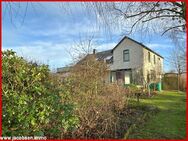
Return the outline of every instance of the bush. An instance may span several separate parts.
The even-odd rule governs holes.
[[[129,89],[133,91],[137,91],[141,89],[138,88],[138,85],[132,84],[124,84],[124,87]]]
[[[38,135],[42,136],[44,135],[48,137],[56,138],[60,137],[60,133],[63,131],[66,131],[76,126],[77,122],[77,118],[73,116],[73,105],[65,101],[59,93],[63,90],[58,88],[55,84],[51,79],[48,67],[44,65],[37,65],[36,63],[28,62],[20,57],[16,56],[15,52],[9,50],[3,52],[2,66],[3,70],[3,82],[2,86],[3,88],[3,92],[2,99],[3,103],[2,114],[3,112],[2,122],[3,136],[31,136]],[[67,97],[63,93],[63,98]],[[64,103],[61,101],[64,100]]]
[[[114,138],[117,131],[118,121],[118,115],[121,110],[127,106],[130,95],[129,90],[115,84],[108,84],[104,82],[108,72],[108,68],[104,62],[96,61],[92,56],[80,64],[75,65],[72,69],[70,75],[64,79],[62,86],[65,91],[66,88],[66,92],[69,92],[70,98],[73,103],[75,103],[76,107],[75,113],[79,119],[79,124],[78,128],[73,132],[68,133],[70,134],[65,135],[65,138],[93,139],[110,138]]]

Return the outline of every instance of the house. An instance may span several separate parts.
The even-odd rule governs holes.
[[[149,48],[142,44],[126,36],[111,50],[104,51],[102,52],[96,52],[95,48],[93,51],[93,55],[95,55],[96,59],[101,61],[101,60],[107,63],[109,67],[109,74],[107,79],[106,77],[106,81],[114,83],[117,82],[117,83],[128,84],[132,83],[140,85],[142,85],[146,83],[156,82],[161,80],[161,76],[163,72],[163,57]]]

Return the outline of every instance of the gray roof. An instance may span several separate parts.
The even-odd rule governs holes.
[[[112,50],[105,50],[107,51],[97,52],[96,54],[96,58],[99,60],[103,60],[107,58],[108,57],[112,57],[113,53],[112,55]]]
[[[94,54],[89,54],[84,57],[84,58],[77,62],[77,64],[80,64],[84,61],[89,57],[91,56],[95,56],[98,61],[106,60],[110,60],[111,59],[113,55],[112,50],[107,50],[105,51],[97,52]]]

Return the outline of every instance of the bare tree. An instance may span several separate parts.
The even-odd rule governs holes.
[[[73,64],[77,63],[79,61],[89,54],[91,53],[95,46],[95,44],[94,40],[95,36],[94,34],[90,35],[89,34],[87,35],[81,36],[81,34],[79,40],[74,42],[74,46],[73,44],[72,46],[69,51],[68,49],[67,51],[71,57],[73,61]]]
[[[141,67],[137,68],[136,68],[132,70],[132,77],[131,75],[132,79],[132,83],[138,85],[144,85],[146,83],[144,78],[143,75],[143,68]]]
[[[142,29],[145,34],[147,30],[149,33],[151,30],[155,31],[159,31],[162,35],[170,31],[185,32],[186,24],[186,3],[182,1],[180,2],[161,2],[156,2],[79,2],[76,6],[81,6],[85,13],[89,15],[95,15],[97,25],[103,24],[107,27],[113,29],[121,28],[123,30],[128,32],[125,33],[132,33],[135,29],[139,30]],[[11,21],[13,20],[13,13],[19,13],[22,5],[18,3],[5,2],[4,5],[5,12],[9,13]],[[59,7],[66,12],[70,14],[74,11],[75,6],[72,7],[72,3],[66,3],[59,3]],[[28,3],[24,5],[25,7],[25,11],[23,17],[23,22],[29,6],[33,8],[33,11],[37,11],[35,7],[32,3]]]
[[[172,49],[168,57],[167,56],[167,60],[169,64],[173,69],[174,67],[175,72],[177,72],[178,76],[177,80],[178,82],[178,91],[180,88],[180,77],[182,73],[186,72],[186,53],[185,42],[180,40],[174,43],[175,45]]]
[[[153,83],[157,83],[161,82],[162,72],[163,74],[160,62],[157,66],[158,67],[153,68],[153,70],[147,71],[147,73],[148,74],[144,75],[143,68],[141,67],[136,68],[132,70],[132,77],[133,83],[139,85],[137,84],[142,85],[143,85],[143,88],[146,88],[148,91],[148,96],[152,95],[150,93],[150,85]],[[155,84],[154,86],[154,91],[155,89]]]
[[[152,83],[154,84],[153,89],[154,91],[156,88],[155,84],[160,82],[161,80],[162,72],[158,70],[152,70],[147,74],[147,78],[148,78],[146,85],[147,83],[148,91],[148,96],[151,96],[150,91],[150,87]]]
[[[100,20],[108,25],[116,24],[115,25],[115,26],[122,25],[127,28],[130,34],[136,28],[141,28],[145,31],[149,29],[156,31],[157,28],[160,29],[162,35],[169,31],[174,31],[185,32],[186,17],[185,12],[186,14],[186,9],[185,2],[112,2],[108,3],[92,3],[94,9],[99,16],[102,20]]]

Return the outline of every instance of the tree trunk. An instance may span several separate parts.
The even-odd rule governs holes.
[[[148,97],[150,97],[151,96],[150,91],[150,86],[149,88],[150,84],[149,82],[148,87]]]
[[[178,66],[178,73],[177,77],[178,81],[178,92],[180,89],[180,80],[181,68],[179,63]]]

